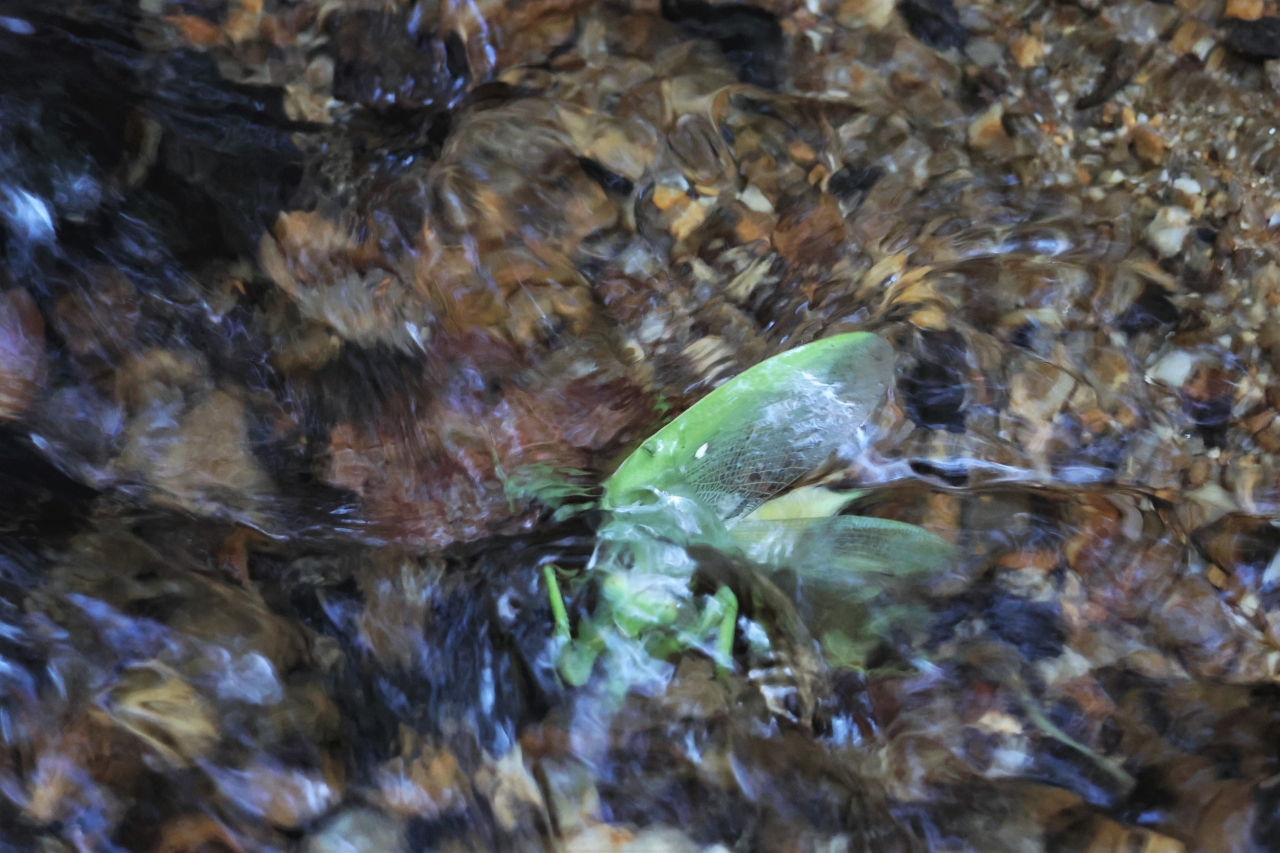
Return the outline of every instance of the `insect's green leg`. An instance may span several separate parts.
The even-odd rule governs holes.
[[[1122,790],[1126,793],[1132,790],[1136,784],[1136,780],[1115,761],[1096,752],[1068,735],[1052,722],[1048,718],[1026,691],[1021,691],[1020,697],[1023,707],[1031,721],[1050,737],[1078,751],[1115,779],[1121,786]]]
[[[544,577],[548,587],[548,595],[555,623],[554,636],[565,641],[569,640],[571,636],[569,621],[566,608],[559,588],[556,576],[556,565],[548,563],[543,568]]]
[[[733,666],[732,653],[739,607],[735,594],[726,586],[721,586],[714,597],[721,605],[723,609],[723,614],[719,627],[716,646],[717,668],[722,673],[728,672]]]

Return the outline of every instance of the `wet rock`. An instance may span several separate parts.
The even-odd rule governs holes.
[[[775,66],[782,52],[782,30],[775,16],[764,9],[751,5],[732,3],[715,5],[696,0],[662,0],[663,17],[676,23],[692,37],[712,41],[721,49],[742,82],[768,89],[777,88],[778,78]]]
[[[1145,233],[1149,243],[1162,258],[1169,258],[1178,254],[1191,231],[1192,215],[1185,208],[1168,206],[1160,208],[1147,228]]]
[[[114,464],[121,475],[137,477],[158,490],[158,499],[204,515],[223,511],[258,512],[273,488],[270,480],[250,450],[247,417],[241,400],[221,390],[212,390],[202,362],[190,352],[153,350],[125,364],[117,377],[118,395],[129,416],[122,435],[122,451]]]
[[[830,260],[841,243],[845,233],[843,220],[840,209],[828,196],[824,196],[822,201],[815,205],[798,205],[798,209],[782,216],[773,235],[773,241],[779,252],[794,263],[820,263]]]
[[[354,808],[344,811],[335,817],[316,833],[308,836],[301,849],[309,853],[394,853],[401,848],[403,832],[398,822],[375,810]]]
[[[536,773],[543,788],[547,793],[549,810],[556,830],[562,837],[572,838],[600,820],[600,800],[593,776],[587,766],[571,759],[566,761],[543,760],[539,762]]]
[[[1137,334],[1154,330],[1159,328],[1176,326],[1181,315],[1179,310],[1170,300],[1164,288],[1152,283],[1147,283],[1138,297],[1118,320],[1118,327],[1128,334]]]
[[[940,49],[962,48],[968,35],[961,22],[952,0],[901,0],[897,8],[907,23],[912,35],[928,46]]]
[[[1220,603],[1212,586],[1202,578],[1187,577],[1180,580],[1172,590],[1169,597],[1152,616],[1153,625],[1160,640],[1181,650],[1189,669],[1194,673],[1224,675],[1228,673],[1231,662],[1238,649],[1238,640],[1228,612]]]
[[[1236,19],[1244,21],[1253,21],[1262,17],[1264,5],[1260,0],[1228,0],[1223,17],[1229,19]]]
[[[1280,17],[1261,17],[1255,20],[1233,20],[1227,22],[1227,34],[1226,45],[1246,58],[1256,61],[1271,60],[1280,58]]]
[[[1036,67],[1041,63],[1046,52],[1046,45],[1039,39],[1030,35],[1021,35],[1014,40],[1010,46],[1010,53],[1018,67],[1025,69]]]
[[[167,761],[181,767],[207,754],[218,740],[218,726],[208,702],[175,672],[158,662],[127,668],[104,700],[104,706],[111,719],[127,731],[139,738],[144,745],[160,754]]]
[[[399,815],[434,820],[464,811],[467,805],[467,777],[451,752],[443,747],[435,748],[418,736],[415,731],[402,724],[400,728],[400,755],[385,762],[378,767],[377,775],[382,801],[388,809]]]
[[[44,323],[37,307],[24,290],[12,289],[0,295],[0,421],[16,419],[24,413],[32,403],[45,376]]]
[[[997,153],[1007,153],[1012,142],[1004,126],[1003,105],[996,103],[973,119],[968,127],[968,138],[970,147],[978,151]]]
[[[1011,595],[1001,595],[989,605],[983,614],[993,632],[1003,640],[1017,647],[1025,659],[1032,662],[1048,657],[1055,657],[1061,653],[1066,636],[1060,622],[1061,613],[1053,603],[1032,601]]]
[[[1183,410],[1203,435],[1207,446],[1220,446],[1226,425],[1231,417],[1232,407],[1232,384],[1225,370],[1209,366],[1202,366],[1191,375],[1184,385]]]
[[[933,429],[944,429],[954,432],[962,432],[964,428],[964,408],[967,394],[966,383],[965,345],[963,339],[954,333],[940,333],[926,332],[921,335],[921,358],[901,379],[898,384],[905,398],[904,404],[908,417],[920,425]]]
[[[634,833],[626,829],[603,825],[591,827],[572,838],[566,846],[568,853],[646,853],[697,853],[703,849],[676,828],[663,826],[650,826]]]
[[[214,781],[229,804],[251,816],[264,820],[276,827],[295,830],[323,815],[341,800],[343,790],[321,772],[288,768],[273,762],[258,762],[242,770],[216,769],[211,772]]]
[[[1168,147],[1164,139],[1156,130],[1146,125],[1141,125],[1133,130],[1131,139],[1135,155],[1142,163],[1150,167],[1159,166],[1164,160]]]
[[[883,170],[874,166],[862,167],[846,164],[828,177],[826,189],[840,200],[843,210],[847,212],[856,210],[870,190],[883,175]]]
[[[895,0],[844,0],[835,14],[836,20],[842,25],[851,27],[865,26],[875,30],[883,29],[892,20],[895,9]]]
[[[1033,422],[1042,422],[1050,420],[1063,408],[1076,386],[1076,380],[1068,373],[1044,362],[1031,362],[1024,369],[1013,376],[1010,382],[1010,398],[1009,407],[1011,411]]]
[[[1153,382],[1172,388],[1181,388],[1196,366],[1197,362],[1196,354],[1178,349],[1174,349],[1169,351],[1152,365],[1146,376]]]
[[[367,346],[385,342],[407,349],[420,347],[427,329],[425,304],[405,287],[403,280],[384,265],[371,265],[378,253],[375,234],[372,241],[359,241],[344,224],[329,220],[319,213],[292,212],[279,214],[273,234],[262,236],[261,251],[263,266],[275,282],[298,305],[303,316],[330,325],[342,338]]]
[[[1140,43],[1117,37],[1109,42],[1099,53],[1102,64],[1101,72],[1094,81],[1092,86],[1077,99],[1076,108],[1082,110],[1097,107],[1107,102],[1126,85],[1136,72],[1142,60],[1143,49]]]
[[[585,157],[580,157],[579,162],[587,176],[598,183],[607,191],[621,195],[629,196],[635,190],[633,181],[621,175],[612,172],[596,161]]]
[[[234,853],[241,849],[236,837],[226,826],[210,816],[200,814],[180,815],[166,822],[160,831],[154,853]]]
[[[443,42],[433,39],[415,39],[411,37],[408,16],[369,10],[358,10],[339,18],[331,19],[333,59],[332,84],[334,95],[340,99],[380,109],[392,107],[445,109],[465,84],[468,73],[466,66],[458,67]]]

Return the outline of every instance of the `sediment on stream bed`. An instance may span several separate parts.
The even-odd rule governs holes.
[[[871,0],[430,2],[426,0],[10,0],[0,21],[0,850],[81,851],[823,851],[1263,851],[1280,833],[1280,243],[1280,7],[1263,0]],[[559,677],[545,566],[555,564],[575,630],[605,595],[591,577],[602,513],[555,513],[563,495],[589,500],[615,465],[656,429],[743,370],[800,345],[852,330],[878,333],[897,354],[894,386],[870,420],[866,450],[822,473],[825,483],[863,491],[843,512],[917,524],[957,546],[946,569],[856,602],[824,594],[799,566],[766,575],[711,548],[675,548],[696,578],[738,578],[743,600],[728,672],[697,648],[668,653],[623,697],[602,665],[580,689]]]

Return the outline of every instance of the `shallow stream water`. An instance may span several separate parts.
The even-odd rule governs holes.
[[[1280,111],[1280,21],[1273,4],[1240,2],[869,0],[752,3],[432,0],[6,0],[0,17],[0,851],[561,851],[869,851],[1246,851],[1280,849],[1280,317],[1276,124]],[[863,493],[845,512],[918,524],[958,546],[944,568],[853,596],[832,594],[805,564],[768,572],[705,544],[671,546],[697,597],[727,585],[742,603],[728,668],[693,646],[655,657],[621,645],[578,687],[564,681],[545,566],[553,564],[576,630],[606,595],[592,566],[607,512],[555,510],[598,497],[601,480],[650,433],[742,370],[793,347],[850,330],[875,332],[894,346],[894,386],[868,425],[868,445],[812,476]]]

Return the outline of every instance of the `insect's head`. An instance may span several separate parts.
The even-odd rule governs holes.
[[[669,440],[665,442],[660,436],[652,436],[633,452],[604,483],[604,495],[601,506],[605,509],[613,509],[633,502],[663,485],[671,477],[675,448],[665,446],[676,443]]]

